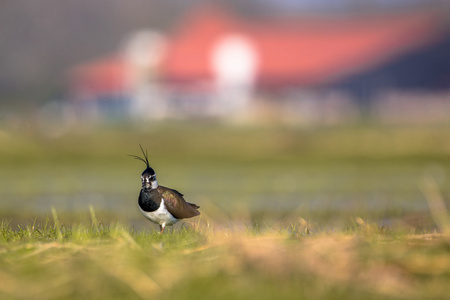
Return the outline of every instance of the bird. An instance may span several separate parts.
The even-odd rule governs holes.
[[[184,195],[178,191],[158,184],[156,177],[156,173],[153,168],[150,167],[147,149],[144,153],[143,147],[139,145],[144,158],[136,155],[128,155],[138,160],[142,161],[146,164],[146,168],[141,175],[141,188],[138,200],[138,207],[144,217],[160,226],[160,233],[162,234],[166,226],[170,226],[182,219],[194,217],[200,215],[199,206],[195,204],[187,202],[183,197]]]

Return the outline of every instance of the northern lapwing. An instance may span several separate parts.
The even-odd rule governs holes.
[[[146,218],[160,226],[160,233],[164,232],[165,226],[173,225],[181,219],[194,217],[201,214],[198,210],[199,206],[185,201],[182,194],[176,190],[165,187],[158,184],[155,171],[150,167],[148,159],[148,151],[144,152],[143,148],[139,144],[144,158],[134,155],[128,155],[134,158],[144,162],[147,168],[143,172],[141,176],[142,187],[139,195],[138,204],[140,211]]]

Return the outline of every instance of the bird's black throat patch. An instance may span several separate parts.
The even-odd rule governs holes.
[[[156,210],[160,207],[162,197],[159,192],[155,189],[148,189],[144,188],[142,189],[141,189],[138,202],[139,206],[143,211],[148,212],[152,212]]]

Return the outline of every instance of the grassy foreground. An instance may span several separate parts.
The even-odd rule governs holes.
[[[249,227],[218,228],[202,219],[195,223],[187,223],[162,235],[154,231],[136,231],[118,223],[102,225],[91,210],[92,222],[68,227],[61,224],[55,212],[52,219],[13,229],[5,220],[0,224],[0,299],[426,299],[448,299],[450,290],[450,235],[437,233],[411,234],[404,230],[380,227],[357,218],[353,227],[341,232],[329,231],[314,232],[309,230],[309,224],[302,219],[288,226],[266,227],[256,230]]]
[[[450,205],[450,126],[434,127],[394,127],[372,126],[308,129],[276,127],[232,127],[210,124],[162,124],[141,127],[82,128],[57,136],[30,129],[0,128],[0,299],[278,299],[448,299],[450,294],[450,218],[446,210]],[[143,166],[126,155],[139,154],[138,143],[148,148],[160,183],[181,190],[188,200],[201,206],[202,217],[181,224],[161,235],[140,215],[136,203]],[[45,218],[54,206],[53,216]],[[91,216],[84,212],[91,206]]]

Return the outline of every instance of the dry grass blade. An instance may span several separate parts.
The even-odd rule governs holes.
[[[447,239],[450,235],[450,218],[441,193],[433,177],[426,175],[423,180],[420,186],[421,190],[424,195],[429,207],[433,220],[443,234],[447,236]]]
[[[146,274],[140,270],[124,263],[119,262],[113,263],[108,260],[93,257],[94,261],[106,272],[120,281],[124,283],[132,289],[140,298],[144,299],[148,299],[157,294],[162,290],[161,286]]]

